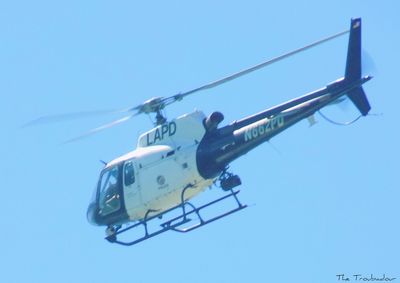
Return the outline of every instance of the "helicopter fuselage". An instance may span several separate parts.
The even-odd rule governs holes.
[[[132,221],[140,221],[132,228],[142,225],[145,229],[145,236],[129,244],[133,244],[169,230],[183,232],[194,228],[183,230],[177,227],[188,222],[188,214],[195,213],[200,220],[196,228],[244,208],[236,196],[238,192],[231,189],[241,184],[239,177],[226,171],[230,163],[300,121],[313,116],[315,112],[347,95],[364,117],[371,109],[362,85],[373,77],[361,75],[361,19],[353,19],[351,22],[345,76],[318,90],[220,127],[223,117],[222,113],[216,111],[207,117],[202,112],[196,111],[168,121],[162,115],[161,110],[166,106],[194,92],[212,87],[233,79],[337,36],[331,37],[268,61],[225,78],[185,93],[165,98],[154,98],[139,106],[131,109],[138,111],[136,114],[126,117],[94,130],[95,132],[122,122],[139,113],[157,112],[157,126],[139,137],[136,149],[108,163],[101,172],[97,187],[87,211],[88,220],[93,224],[108,226],[108,241],[124,244],[118,241],[116,235],[131,228],[126,228],[119,231],[117,226]],[[191,204],[192,211],[187,213],[185,209],[187,201],[203,191],[218,180],[222,189],[232,191],[228,196],[236,199],[237,208],[205,221],[199,214],[199,210],[223,200],[225,197],[213,201],[198,208]],[[178,206],[182,209],[181,216],[163,223],[160,230],[154,233],[148,233],[147,221],[161,216]],[[314,120],[310,119],[311,125]]]

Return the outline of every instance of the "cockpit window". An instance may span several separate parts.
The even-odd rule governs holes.
[[[135,177],[134,166],[132,162],[133,161],[129,161],[125,163],[124,170],[124,182],[125,186],[129,186],[133,184],[135,181]]]
[[[103,172],[99,185],[100,185],[99,192],[99,204],[100,212],[99,210],[100,215],[105,216],[119,210],[121,206],[121,199],[119,193],[119,187],[118,189],[119,184],[118,180],[119,172],[119,166],[114,166]]]

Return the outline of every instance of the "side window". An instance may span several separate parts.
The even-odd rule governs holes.
[[[129,186],[133,184],[135,181],[135,177],[134,166],[132,161],[129,161],[125,163],[124,168],[124,184],[125,186]]]

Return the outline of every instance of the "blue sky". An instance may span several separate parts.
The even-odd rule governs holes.
[[[2,229],[0,245],[1,282],[212,282],[337,282],[337,274],[385,275],[400,278],[399,259],[400,249],[398,162],[399,158],[398,107],[400,100],[396,86],[400,45],[398,12],[400,8],[398,1],[227,1],[165,1],[137,4],[132,1],[3,1],[0,5],[0,91],[2,99],[1,123],[2,127],[1,154],[2,200],[0,210]],[[103,239],[105,229],[92,226],[86,221],[86,209],[102,165],[99,160],[110,160],[135,148],[139,134],[151,128],[148,118],[144,116],[79,142],[59,145],[64,141],[115,118],[111,116],[69,121],[21,129],[21,125],[40,116],[86,110],[112,109],[134,106],[153,96],[167,96],[193,88],[348,28],[350,17],[363,17],[363,46],[375,63],[374,79],[364,86],[374,112],[384,115],[367,117],[348,127],[335,126],[318,117],[318,124],[309,128],[306,122],[300,123],[259,148],[232,164],[232,170],[242,177],[241,199],[249,208],[186,235],[169,233],[129,248],[110,244]],[[346,36],[215,89],[197,94],[166,109],[170,118],[198,109],[208,114],[218,109],[223,112],[227,123],[323,86],[343,75],[347,44]],[[350,104],[346,112],[331,106],[325,113],[336,120],[345,121],[357,115]],[[219,193],[212,190],[205,193],[211,197]]]

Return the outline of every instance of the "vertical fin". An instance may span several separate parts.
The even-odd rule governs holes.
[[[361,78],[361,18],[351,19],[350,33],[348,46],[347,59],[345,75],[345,78],[350,81],[357,80]]]
[[[345,79],[348,83],[352,83],[358,80],[361,80],[362,69],[361,62],[361,18],[351,19],[350,34],[348,48],[345,75]],[[349,91],[347,95],[354,104],[358,109],[363,116],[366,116],[371,108],[367,98],[361,84],[356,88]]]

